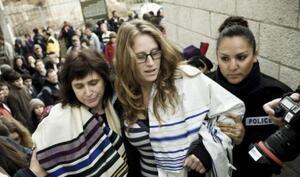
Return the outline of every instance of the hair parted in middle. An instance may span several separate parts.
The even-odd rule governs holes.
[[[147,110],[144,105],[141,87],[139,83],[140,80],[139,75],[137,70],[136,55],[133,50],[134,42],[137,36],[144,35],[149,35],[154,39],[162,53],[160,68],[155,84],[157,91],[155,94],[153,103],[154,113],[158,120],[160,120],[158,113],[158,108],[165,110],[170,107],[174,108],[177,101],[177,95],[176,88],[174,84],[174,74],[177,67],[183,59],[181,54],[163,35],[156,27],[147,21],[137,19],[123,23],[118,32],[116,57],[114,65],[116,74],[115,87],[118,97],[124,107],[125,113],[125,117],[129,124],[136,122],[138,117],[141,118],[146,118]]]
[[[63,106],[69,104],[72,106],[82,106],[81,102],[77,99],[75,94],[72,88],[71,84],[74,79],[82,79],[93,72],[96,72],[103,80],[105,84],[105,89],[103,98],[102,103],[104,109],[107,105],[108,100],[112,98],[113,93],[113,89],[110,76],[110,72],[109,68],[102,55],[96,51],[92,49],[84,49],[77,52],[71,52],[66,58],[66,62],[62,66],[59,76],[60,76],[61,85],[60,94],[61,101]]]

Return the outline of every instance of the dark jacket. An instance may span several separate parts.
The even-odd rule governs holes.
[[[44,102],[45,106],[48,106],[53,105],[57,103],[59,98],[59,89],[58,84],[53,84],[46,80],[44,85],[41,91],[37,96],[40,99]]]
[[[46,77],[46,76],[41,75],[37,70],[32,76],[32,83],[35,88],[38,94],[40,92],[44,85],[47,78]]]
[[[11,85],[10,88],[10,93],[7,99],[7,101],[8,105],[11,110],[12,114],[15,119],[19,121],[32,132],[33,132],[33,124],[31,120],[31,116],[30,107],[29,102],[30,104],[31,97],[25,88],[18,88],[15,86]]]
[[[255,163],[251,159],[248,154],[248,150],[251,143],[255,143],[266,138],[277,130],[279,128],[273,124],[264,111],[262,106],[266,103],[276,98],[280,98],[285,93],[292,91],[288,86],[281,82],[275,79],[260,72],[259,62],[254,64],[254,65],[250,73],[241,83],[234,85],[229,83],[224,77],[221,73],[219,68],[214,72],[208,74],[208,76],[239,98],[245,103],[246,109],[243,121],[246,131],[245,136],[241,144],[236,146],[233,151],[233,158],[234,164],[237,169],[233,174],[234,177],[254,177],[270,177],[272,174],[272,172],[262,166]]]

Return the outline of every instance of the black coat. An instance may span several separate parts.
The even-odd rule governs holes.
[[[246,131],[245,136],[241,144],[234,147],[233,154],[234,164],[237,169],[233,174],[234,177],[254,177],[269,177],[273,174],[268,169],[264,168],[256,163],[254,163],[248,154],[248,150],[251,143],[254,143],[266,139],[270,135],[276,131],[278,127],[272,123],[263,109],[263,105],[268,102],[276,98],[280,98],[284,94],[292,91],[288,86],[281,82],[275,79],[260,72],[259,63],[255,63],[250,73],[241,83],[234,85],[229,83],[220,72],[219,68],[214,72],[208,74],[208,76],[239,98],[245,103],[246,110],[245,115],[243,121]]]

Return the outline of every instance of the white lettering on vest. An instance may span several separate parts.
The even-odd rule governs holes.
[[[259,117],[247,117],[245,123],[246,126],[258,126],[267,125],[271,125],[272,123],[271,119],[267,116],[263,116]]]

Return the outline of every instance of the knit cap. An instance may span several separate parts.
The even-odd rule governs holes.
[[[35,98],[31,99],[31,100],[29,104],[30,104],[30,110],[32,111],[34,109],[38,106],[43,106],[44,107],[45,106],[43,102],[43,101],[38,98]]]

